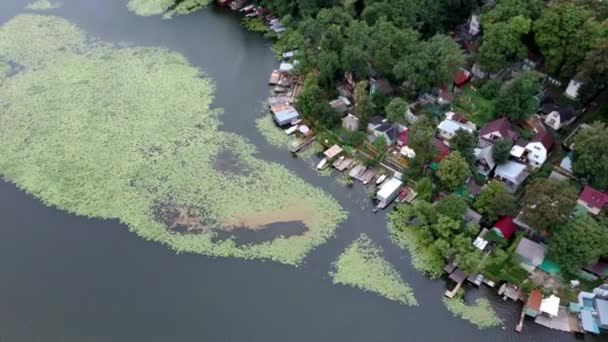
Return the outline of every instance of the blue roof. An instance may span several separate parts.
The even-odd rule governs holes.
[[[274,114],[275,120],[279,125],[283,125],[289,123],[293,120],[297,118],[298,118],[299,114],[294,108],[290,108],[288,109],[283,111],[277,112]]]
[[[596,310],[598,314],[598,319],[600,326],[604,327],[608,327],[608,300],[601,299],[597,299],[596,298],[595,303]]]
[[[581,313],[581,322],[584,330],[592,333],[599,334],[599,328],[595,320],[592,315],[591,311],[586,309],[582,309],[580,313]]]

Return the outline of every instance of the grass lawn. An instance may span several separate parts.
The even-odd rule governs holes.
[[[475,89],[469,86],[462,89],[461,95],[457,98],[452,107],[453,110],[459,112],[465,116],[479,127],[482,127],[486,123],[494,119],[494,101],[485,98]]]

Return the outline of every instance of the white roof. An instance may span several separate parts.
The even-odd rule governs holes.
[[[560,166],[561,168],[571,173],[573,172],[572,165],[572,160],[570,156],[568,155],[561,161]]]
[[[377,193],[377,197],[381,199],[386,199],[391,197],[395,192],[396,191],[398,191],[402,184],[402,181],[398,179],[393,177],[388,181],[383,184],[381,188]]]
[[[554,295],[549,296],[551,297],[546,298],[541,301],[540,311],[554,317],[558,315],[559,310],[560,298]]]
[[[488,241],[480,237],[477,237],[473,243],[474,246],[479,249],[483,251],[486,247],[488,245]]]
[[[457,122],[453,120],[449,119],[448,119],[441,121],[438,127],[441,131],[443,131],[453,133],[460,129],[463,129],[471,133],[475,131],[473,128]]]
[[[409,158],[414,158],[416,155],[415,151],[407,146],[403,146],[400,150],[400,153],[405,156]]]
[[[520,158],[523,154],[525,152],[525,148],[521,146],[517,145],[515,145],[511,148],[510,155],[516,157],[516,158]]]
[[[495,173],[500,175],[503,177],[511,179],[516,179],[520,174],[526,170],[526,165],[521,164],[511,161],[505,163],[497,166]]]
[[[284,72],[288,72],[292,70],[294,66],[290,63],[285,63],[285,62],[280,64],[279,70]]]
[[[491,145],[484,148],[475,148],[474,150],[474,154],[477,160],[482,160],[486,161],[486,162],[490,168],[493,168],[496,164],[493,157],[493,146]]]
[[[583,83],[579,81],[574,79],[571,79],[565,92],[565,95],[571,98],[576,99],[578,96],[579,90],[582,84]]]

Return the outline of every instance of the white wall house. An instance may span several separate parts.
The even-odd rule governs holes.
[[[476,130],[476,126],[465,118],[460,115],[453,112],[446,112],[446,117],[437,127],[438,131],[438,135],[441,139],[446,140],[450,140],[456,133],[460,129],[468,131],[470,133],[474,133]]]

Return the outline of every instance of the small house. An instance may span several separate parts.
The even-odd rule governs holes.
[[[557,317],[559,313],[560,299],[560,298],[554,295],[551,295],[550,297],[542,299],[541,301],[540,310],[541,313],[548,316],[549,317]]]
[[[373,94],[372,95],[377,92],[384,94],[385,96],[389,96],[389,97],[393,95],[394,91],[389,81],[385,78],[380,78],[376,79],[372,78],[370,80],[370,94]]]
[[[522,164],[512,161],[508,161],[505,163],[497,166],[494,172],[494,179],[501,182],[506,185],[507,189],[512,193],[516,191],[523,182],[529,175],[526,165]]]
[[[475,125],[467,119],[461,115],[453,112],[447,112],[445,115],[445,119],[439,123],[437,127],[438,131],[438,135],[441,139],[445,140],[449,140],[455,135],[456,131],[461,130],[465,130],[470,133],[474,133],[476,129]]]
[[[576,114],[575,110],[572,106],[568,106],[554,110],[547,115],[544,121],[546,125],[557,131],[566,126],[569,125],[576,120]]]
[[[383,123],[375,127],[369,136],[369,140],[372,141],[379,137],[384,137],[387,146],[390,146],[394,144],[399,134],[398,126],[388,122],[383,122]]]
[[[278,126],[283,126],[289,124],[293,121],[297,119],[299,115],[298,111],[292,106],[288,105],[281,105],[270,108],[273,113],[274,119]]]
[[[495,223],[491,231],[497,235],[505,240],[510,240],[513,235],[517,231],[517,227],[514,222],[512,217],[508,216],[504,216]]]
[[[507,140],[511,145],[517,140],[518,136],[513,130],[511,124],[509,120],[505,118],[501,118],[496,120],[489,122],[480,130],[479,135],[478,146],[482,148],[492,145],[499,141],[503,140]]]
[[[454,86],[460,88],[464,86],[470,82],[472,78],[472,76],[470,72],[466,70],[461,70],[459,71],[458,71],[454,78]]]
[[[598,215],[602,209],[608,207],[608,194],[599,191],[587,185],[586,185],[580,195],[576,203],[581,207],[587,210],[590,214],[594,215]]]
[[[539,314],[540,314],[540,308],[542,300],[542,293],[537,289],[533,289],[528,297],[524,310],[526,315],[531,317],[534,318]]]
[[[435,163],[439,163],[445,159],[449,154],[449,149],[441,140],[434,138],[433,139],[433,145],[438,149],[438,153],[434,160]]]
[[[340,146],[336,145],[334,145],[330,147],[330,148],[325,151],[324,150],[324,155],[328,162],[334,159],[340,155],[343,151],[343,150]]]
[[[351,114],[347,114],[346,116],[342,118],[342,127],[346,130],[352,132],[357,131],[359,128],[359,119],[355,116]]]
[[[474,151],[475,161],[475,165],[477,168],[477,172],[487,178],[494,169],[496,165],[493,156],[493,147],[494,146],[490,145],[483,148],[475,148]]]
[[[339,98],[336,99],[329,102],[330,106],[338,113],[343,116],[348,110],[348,104],[345,100],[345,99],[339,97]]]
[[[514,253],[519,257],[523,267],[530,272],[543,263],[545,256],[546,250],[545,246],[526,238],[522,238],[519,243]]]
[[[399,193],[403,182],[399,179],[394,177],[389,180],[390,181],[385,182],[377,193],[376,198],[385,206],[395,199]]]
[[[522,163],[528,164],[531,168],[535,169],[540,167],[544,164],[553,148],[555,147],[555,141],[549,132],[546,131],[537,133],[531,141],[527,142],[522,139],[518,139],[514,146],[511,149],[511,157]]]

